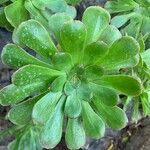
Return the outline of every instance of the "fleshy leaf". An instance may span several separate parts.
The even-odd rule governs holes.
[[[107,87],[112,88],[122,93],[133,96],[139,95],[142,91],[142,86],[140,80],[130,76],[124,75],[104,75],[106,76],[102,76],[100,80],[95,80],[94,82],[97,84]]]
[[[107,27],[102,33],[99,40],[103,41],[104,42],[109,46],[111,46],[114,42],[122,37],[122,36],[120,32],[115,26],[111,25],[107,26]]]
[[[93,100],[94,106],[95,107],[97,112],[100,117],[102,117],[102,119],[106,122],[109,127],[116,129],[120,129],[125,127],[128,121],[127,117],[124,111],[118,107],[117,106],[111,107],[105,105],[101,103],[100,103],[98,99],[94,99],[96,100]]]
[[[103,67],[110,70],[111,69],[118,69],[126,67],[133,67],[137,64],[139,60],[136,56],[138,53],[139,49],[139,45],[137,41],[131,37],[125,36],[127,37],[123,37],[113,43],[109,50],[108,54],[105,56],[101,64]]]
[[[67,79],[65,75],[64,76],[60,76],[58,77],[52,82],[51,87],[50,87],[52,92],[56,92],[63,91],[63,88],[65,83]]]
[[[19,125],[25,125],[29,123],[32,119],[31,120],[32,111],[33,107],[38,100],[43,96],[41,95],[39,96],[38,96],[23,102],[18,104],[19,105],[16,105],[9,111],[7,117],[8,115],[9,120],[14,124]]]
[[[96,84],[90,83],[90,87],[93,93],[94,98],[95,97],[101,102],[108,106],[113,106],[117,105],[117,104],[119,100],[119,98],[116,92],[112,89],[102,86]]]
[[[43,147],[48,149],[52,149],[53,148],[60,142],[62,134],[63,120],[63,116],[64,116],[62,108],[64,103],[64,97],[62,97],[58,103],[53,114],[46,123],[43,127],[43,129],[41,131],[40,142],[42,146]]]
[[[76,92],[74,92],[76,91],[72,92],[72,94],[68,96],[65,104],[65,114],[70,118],[77,118],[81,113],[81,108],[82,110],[81,105],[81,101],[78,97]]]
[[[46,57],[50,57],[56,50],[57,52],[57,50],[48,33],[44,27],[38,22],[32,19],[25,22],[21,23],[15,32],[15,36],[19,39],[19,43],[23,43],[24,44],[35,51],[39,54]]]
[[[29,54],[24,50],[20,47],[14,44],[7,44],[3,49],[3,50],[1,55],[3,63],[14,68],[18,68],[23,66],[31,64],[36,65],[42,66],[45,67],[51,67],[50,65],[41,61]]]
[[[107,26],[109,24],[110,16],[108,12],[102,8],[97,6],[92,6],[88,8],[87,8],[84,13],[83,16],[82,20],[85,25],[87,29],[87,37],[86,42],[87,44],[95,42],[98,40],[102,32]]]
[[[141,53],[141,56],[143,60],[149,68],[150,66],[150,49],[146,50],[145,52]]]
[[[18,25],[24,21],[26,21],[29,17],[28,11],[25,9],[24,4],[24,0],[18,0],[14,2],[13,3],[8,5],[8,6],[5,7],[5,14],[7,19],[13,27],[18,27]]]
[[[59,69],[57,70],[62,70],[68,72],[66,71],[70,71],[70,70],[73,66],[72,58],[70,54],[68,53],[59,53],[61,52],[57,53],[54,55],[52,60],[55,68]]]
[[[83,23],[79,21],[68,21],[70,22],[66,22],[63,26],[61,30],[60,36],[61,40],[62,46],[64,50],[65,51],[71,54],[72,58],[74,63],[79,63],[81,55],[78,54],[83,52],[82,51],[84,47],[86,35],[86,29]]]
[[[61,29],[65,22],[72,21],[73,19],[69,16],[64,13],[58,13],[56,14],[51,16],[49,20],[49,25],[50,29],[54,34],[58,41],[59,40],[60,42],[60,33]]]
[[[97,115],[88,103],[83,101],[82,104],[83,108],[82,106],[82,114],[83,124],[85,131],[87,135],[88,136],[92,138],[98,139],[104,136],[105,130],[105,125],[101,118]]]
[[[78,118],[76,119],[69,119],[67,125],[65,137],[66,143],[68,148],[71,149],[78,149],[82,147],[83,146],[84,146],[86,139],[85,132],[82,126],[81,122]]]
[[[45,124],[51,116],[52,114],[53,116],[53,112],[58,101],[59,101],[61,94],[61,92],[53,93],[51,92],[47,94],[38,101],[33,108],[32,116],[34,123],[41,124]]]
[[[100,59],[101,60],[108,52],[108,47],[105,43],[101,42],[93,42],[95,43],[88,44],[85,49],[84,52],[83,63],[86,65],[92,64],[93,65],[98,63]]]
[[[15,85],[25,85],[30,84],[36,82],[45,81],[49,80],[47,81],[51,81],[53,80],[57,77],[61,75],[64,75],[64,73],[59,71],[48,68],[35,65],[28,65],[26,66],[25,66],[21,68],[13,74],[12,81]]]
[[[91,66],[87,67],[85,71],[85,75],[89,82],[90,81],[91,81],[99,79],[104,73],[104,72],[103,68],[100,67],[96,65]]]
[[[42,91],[47,89],[48,87],[48,85],[46,83],[42,82],[34,82],[34,83],[21,86],[17,86],[12,84],[7,86],[1,90],[0,91],[0,104],[4,105],[5,106],[17,103],[23,100],[29,96],[30,96],[35,93],[36,93],[36,94],[41,92]]]

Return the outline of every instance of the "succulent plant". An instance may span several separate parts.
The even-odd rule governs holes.
[[[141,93],[143,88],[140,81],[137,77],[121,74],[119,69],[127,68],[131,68],[137,65],[139,61],[139,44],[135,39],[129,36],[122,36],[115,26],[109,25],[110,17],[109,13],[104,8],[93,6],[86,9],[83,15],[82,21],[74,20],[69,16],[60,13],[51,16],[49,20],[49,27],[55,39],[55,44],[48,32],[41,23],[32,19],[21,23],[15,31],[13,37],[14,44],[8,44],[3,48],[2,57],[3,63],[17,70],[12,77],[12,84],[7,86],[0,91],[0,104],[6,106],[11,104],[12,107],[7,116],[11,122],[18,126],[27,127],[31,124],[35,127],[39,128],[38,138],[42,147],[47,148],[54,148],[60,142],[63,132],[65,132],[65,138],[68,149],[78,149],[84,145],[86,140],[86,136],[93,138],[98,139],[104,136],[106,124],[112,128],[119,129],[123,128],[127,124],[128,120],[124,111],[117,106],[119,102],[119,94],[130,96],[137,96]],[[37,53],[33,56],[26,52],[27,48]],[[31,149],[37,149],[36,146]]]

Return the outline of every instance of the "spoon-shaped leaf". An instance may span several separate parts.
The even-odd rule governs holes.
[[[51,92],[47,94],[38,101],[33,108],[32,116],[34,123],[41,124],[45,124],[50,117],[52,115],[56,105],[60,98],[61,94],[61,92],[53,93]]]
[[[60,42],[60,33],[61,29],[65,22],[74,20],[69,16],[64,13],[58,13],[56,14],[51,16],[49,20],[49,25],[50,29],[54,34],[58,41],[59,40]]]
[[[106,122],[109,127],[116,129],[120,129],[125,127],[128,121],[127,117],[124,111],[118,107],[117,106],[111,107],[105,105],[101,103],[100,103],[98,99],[94,99],[96,100],[93,100],[93,102],[99,116],[103,118],[102,119]]]
[[[67,125],[65,137],[66,143],[68,148],[71,149],[78,149],[83,146],[84,146],[84,145],[86,141],[85,131],[84,130],[80,120],[77,118],[75,119],[69,119]]]
[[[120,32],[115,26],[111,25],[107,26],[107,27],[102,33],[99,40],[103,41],[104,42],[108,45],[110,46],[111,45],[117,40],[121,38],[122,36]]]
[[[140,80],[130,76],[122,75],[105,75],[107,76],[102,76],[100,80],[95,80],[94,82],[97,84],[107,87],[109,87],[121,92],[122,93],[133,96],[138,95],[140,94],[142,90],[142,86]]]
[[[84,47],[86,35],[86,29],[83,23],[79,21],[68,21],[70,22],[66,22],[63,26],[61,30],[60,36],[61,40],[62,46],[64,50],[65,51],[71,54],[72,58],[74,63],[79,63],[81,55],[78,54],[82,53],[82,51]]]
[[[16,1],[11,4],[9,4],[9,5],[5,7],[5,14],[7,19],[13,27],[18,27],[18,25],[24,21],[26,21],[29,17],[29,15],[27,11],[24,6],[24,1],[22,0],[18,0]]]
[[[95,64],[101,59],[108,53],[108,47],[105,43],[101,42],[93,42],[95,43],[88,44],[85,49],[84,52],[83,63],[86,65],[92,64],[93,65]]]
[[[18,125],[25,125],[29,123],[32,119],[31,117],[32,113],[33,105],[34,107],[35,103],[44,95],[40,95],[38,96],[37,96],[33,98],[18,104],[19,105],[15,105],[8,113],[7,116],[12,123]]]
[[[85,131],[87,135],[88,136],[92,138],[98,139],[104,136],[105,130],[105,125],[101,118],[95,113],[89,104],[89,103],[83,101],[82,104],[82,111],[83,109],[82,114],[83,124]]]
[[[94,42],[96,42],[99,38],[102,32],[107,26],[109,24],[110,16],[108,12],[102,8],[97,6],[92,6],[88,8],[87,8],[83,15],[83,16],[82,20],[85,25],[87,29],[87,36],[86,43],[88,44]]]
[[[41,61],[29,54],[24,50],[20,47],[14,44],[7,44],[3,49],[3,50],[1,55],[3,63],[14,68],[18,68],[23,66],[31,64],[36,65],[42,66],[45,67],[51,67],[50,65]]]
[[[43,127],[41,131],[40,140],[40,144],[41,142],[42,147],[49,149],[51,148],[51,149],[53,148],[60,142],[62,134],[63,118],[64,115],[63,112],[64,97],[62,97],[58,103],[53,114],[46,123]]]
[[[64,75],[64,73],[59,71],[48,68],[35,65],[28,65],[26,66],[25,66],[21,68],[13,74],[12,81],[15,85],[25,85],[30,84],[36,82],[44,81],[48,80],[51,81],[57,77],[61,75]]]
[[[17,103],[21,101],[35,93],[37,94],[44,90],[46,90],[48,88],[48,84],[47,84],[44,82],[36,82],[34,83],[21,86],[17,86],[12,84],[7,86],[1,90],[0,91],[0,104],[5,106]]]
[[[112,89],[102,86],[92,83],[90,83],[90,87],[93,93],[94,97],[95,97],[101,102],[108,106],[113,106],[117,105],[119,98],[116,92]]]
[[[44,56],[48,57],[53,54],[57,50],[48,33],[44,27],[38,22],[32,19],[25,22],[21,23],[15,32],[15,36],[16,36],[18,40],[19,38],[19,42],[24,44],[35,51],[39,54],[43,55]]]
[[[125,37],[123,37],[113,43],[109,50],[108,54],[106,55],[102,61],[102,66],[107,69],[119,69],[125,67],[133,67],[137,64],[139,60],[136,56],[138,53],[139,49],[139,45],[137,41],[131,37],[127,36]]]
[[[78,97],[76,91],[73,91],[71,95],[68,96],[65,104],[65,114],[70,118],[77,118],[81,113],[81,109],[82,109],[81,105],[81,101]]]

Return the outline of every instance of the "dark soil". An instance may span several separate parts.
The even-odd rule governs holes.
[[[131,124],[129,125],[125,128],[120,131],[112,130],[113,129],[108,129],[107,128],[105,137],[98,140],[88,139],[87,137],[87,142],[85,146],[81,149],[86,150],[150,150],[150,118],[143,118],[136,124]],[[10,78],[13,72],[11,69],[3,65],[2,64],[0,60],[0,89],[9,84],[10,84],[11,78]],[[107,0],[83,0],[80,5],[77,6],[78,16],[77,14],[77,19],[81,19],[81,17],[85,9],[89,6],[94,5],[98,5],[103,6],[106,1]],[[5,129],[11,125],[12,124],[8,121],[4,119],[9,109],[9,107],[4,107],[0,106],[0,130],[1,130]],[[3,29],[0,29],[0,54],[4,45],[10,42],[11,42],[11,33],[10,33]],[[8,149],[6,147],[11,140],[12,140],[12,137],[8,137],[6,138],[1,140],[0,143],[0,150],[4,150]],[[67,150],[66,145],[65,147],[64,137],[63,139],[59,145],[54,149],[56,150]]]

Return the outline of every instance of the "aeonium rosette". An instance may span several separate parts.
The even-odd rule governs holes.
[[[113,26],[109,25],[110,18],[109,13],[102,8],[98,7],[89,7],[83,14],[82,22],[75,20],[64,14],[54,14],[49,20],[49,24],[55,45],[46,29],[38,22],[34,20],[30,20],[22,23],[14,32],[13,39],[16,44],[9,44],[4,47],[2,54],[2,60],[6,65],[19,69],[12,75],[12,83],[0,91],[0,101],[2,105],[12,105],[13,107],[8,114],[8,118],[15,124],[18,125],[27,126],[31,121],[36,126],[40,127],[39,134],[40,144],[45,148],[54,148],[60,141],[62,136],[62,132],[65,131],[65,137],[66,143],[69,149],[77,149],[81,147],[85,144],[86,136],[97,139],[105,135],[105,124],[112,128],[119,129],[124,127],[128,121],[124,111],[117,106],[120,94],[135,96],[141,93],[142,88],[139,79],[126,75],[119,74],[119,70],[123,68],[129,68],[135,66],[139,60],[138,56],[139,46],[137,42],[133,38],[128,36],[122,37],[119,31]],[[34,57],[21,48],[22,46],[27,47],[35,51],[38,57]]]

